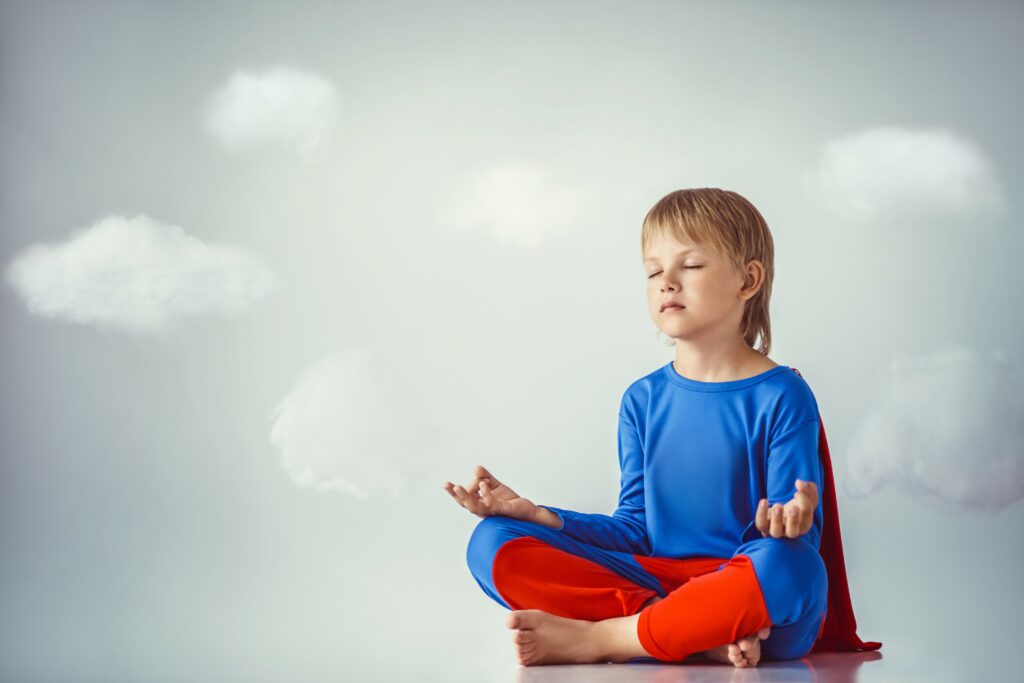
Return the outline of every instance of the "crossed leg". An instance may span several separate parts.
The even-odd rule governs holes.
[[[542,525],[493,516],[477,524],[466,555],[475,579],[492,598],[512,611],[506,625],[516,630],[515,640],[523,663],[626,661],[639,657],[652,657],[666,661],[680,661],[691,654],[726,655],[735,666],[749,665],[750,639],[763,637],[773,624],[751,557],[738,553],[731,558],[659,558],[603,549],[576,540]],[[760,564],[768,561],[773,552],[758,546],[750,546]],[[738,658],[728,657],[732,645]]]
[[[733,643],[706,650],[700,653],[711,660],[733,665],[738,668],[742,668],[756,666],[761,657],[760,642],[768,637],[771,631],[770,627],[764,627],[754,634],[744,637]],[[643,606],[646,607],[664,598],[659,596],[654,596]]]

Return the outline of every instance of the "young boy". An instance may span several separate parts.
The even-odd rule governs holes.
[[[738,667],[756,666],[761,657],[793,660],[816,650],[878,649],[882,643],[861,641],[857,636],[845,578],[830,460],[816,399],[799,372],[768,359],[771,337],[768,309],[774,272],[773,240],[764,219],[752,204],[735,192],[704,188],[671,192],[647,213],[641,233],[649,312],[660,330],[675,340],[675,360],[630,384],[620,401],[618,437],[621,483],[618,506],[611,516],[537,505],[519,495],[480,465],[466,488],[445,482],[445,488],[461,506],[481,517],[466,549],[469,568],[485,593],[512,611],[507,618],[521,664],[619,662],[642,658],[679,662],[694,653]]]

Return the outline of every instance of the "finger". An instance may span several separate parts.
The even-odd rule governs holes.
[[[814,481],[796,480],[797,494],[803,496],[812,509],[818,504],[819,496],[817,486]]]
[[[479,485],[479,494],[481,503],[490,510],[495,501],[490,491],[490,488],[485,481],[481,481]]]
[[[791,502],[785,509],[785,527],[787,536],[791,538],[798,536],[807,513],[805,510]]]
[[[770,535],[773,537],[778,538],[784,535],[785,530],[783,520],[783,505],[780,503],[776,503],[771,509],[770,522]]]
[[[468,507],[468,498],[465,493],[462,487],[457,484],[453,484],[452,489],[452,493],[463,507]]]
[[[461,505],[461,501],[458,496],[454,491],[455,485],[450,482],[445,482],[445,489],[448,493],[455,501]]]
[[[463,489],[471,496],[479,500],[479,485],[481,480],[478,478],[473,478]]]
[[[462,489],[462,493],[466,495],[466,498],[475,503],[480,503],[480,494],[476,484],[475,485],[472,481],[464,486],[460,486]]]
[[[813,510],[804,516],[801,521],[800,532],[802,534],[806,533],[810,530],[814,523],[814,517]]]
[[[767,536],[769,528],[768,513],[768,502],[766,498],[763,498],[759,501],[755,516],[755,526],[762,534],[762,536]]]
[[[788,538],[796,538],[799,534],[799,530],[802,523],[802,513],[798,506],[793,505],[785,508],[785,533]]]
[[[786,511],[785,504],[780,504],[777,514],[778,524],[778,534],[774,537],[783,538],[786,536]]]
[[[811,513],[798,510],[794,515],[794,538],[801,535],[807,531],[806,522],[811,517]]]
[[[457,491],[458,485],[454,484],[450,482],[446,482],[446,489],[450,496],[457,502],[461,505],[463,504],[462,498],[459,495]]]
[[[816,507],[817,503],[813,496],[807,492],[798,490],[789,503],[800,508],[800,514],[812,513]]]
[[[814,508],[803,513],[800,520],[800,533],[801,535],[808,532],[814,524]]]
[[[476,465],[475,476],[479,479],[488,481],[488,482],[492,488],[497,488],[501,483],[482,465]]]
[[[477,500],[470,497],[462,486],[456,485],[455,488],[456,495],[458,495],[460,501],[465,508],[476,514],[480,512],[481,508]]]
[[[798,494],[799,498],[795,495],[794,499],[787,504],[787,513],[793,514],[792,529],[791,535],[789,520],[787,518],[787,536],[794,538],[807,532],[813,524],[814,511],[815,507],[806,502],[808,498],[807,496]]]

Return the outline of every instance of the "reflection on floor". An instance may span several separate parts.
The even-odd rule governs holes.
[[[613,664],[520,666],[511,679],[517,683],[557,682],[562,683],[699,683],[723,681],[798,682],[863,683],[873,681],[903,681],[908,679],[886,668],[883,653],[876,652],[821,653],[797,660],[760,662],[757,667],[740,669],[697,657],[692,657],[679,664],[659,662],[655,660]],[[935,680],[933,673],[928,680]]]

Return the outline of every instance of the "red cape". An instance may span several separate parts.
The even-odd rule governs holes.
[[[882,642],[862,641],[856,633],[856,623],[850,598],[843,554],[831,459],[823,423],[819,413],[820,430],[819,435],[819,454],[823,464],[824,492],[819,504],[823,505],[823,525],[820,542],[820,553],[826,567],[828,580],[827,615],[821,634],[810,652],[879,650]],[[802,377],[798,370],[792,369]]]

